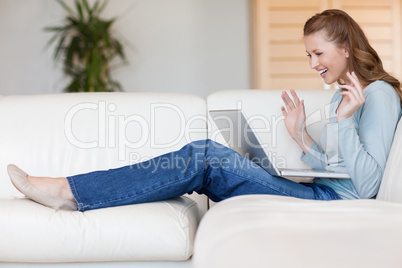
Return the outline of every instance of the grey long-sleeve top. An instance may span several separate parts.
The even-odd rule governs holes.
[[[340,172],[347,172],[352,179],[319,178],[315,178],[314,182],[330,186],[343,199],[374,198],[377,194],[393,139],[395,130],[401,114],[400,99],[392,86],[384,81],[375,81],[367,86],[364,90],[365,102],[352,116],[338,123],[336,119],[336,111],[342,99],[339,89],[334,95],[330,104],[329,117],[329,122],[324,128],[321,135],[321,142],[322,148],[315,142],[306,154],[302,153],[301,160],[313,168],[321,170],[325,169]]]

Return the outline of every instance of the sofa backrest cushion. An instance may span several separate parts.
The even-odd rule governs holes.
[[[0,197],[14,195],[20,195],[11,184],[6,171],[6,166],[10,163],[17,164],[29,174],[41,176],[67,176],[97,170],[113,168],[135,163],[168,152],[179,149],[190,141],[207,138],[206,109],[206,101],[202,98],[191,94],[155,93],[81,93],[73,94],[14,96],[0,98]]]
[[[281,108],[283,104],[281,97],[282,90],[229,90],[217,92],[208,96],[207,102],[209,110],[242,109],[252,125],[260,140],[267,149],[272,152],[271,156],[280,168],[308,168],[308,166],[300,160],[301,152],[300,148],[289,135],[284,124]],[[328,121],[329,104],[334,92],[333,90],[303,90],[297,92],[301,100],[305,98],[305,103],[307,118],[307,127],[310,135],[319,143],[322,128]],[[209,138],[227,145],[215,124],[211,121],[211,125],[208,131]]]

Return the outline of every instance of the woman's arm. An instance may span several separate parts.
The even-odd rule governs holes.
[[[353,184],[361,198],[372,198],[377,194],[385,167],[387,159],[391,146],[400,111],[399,103],[392,88],[388,90],[388,88],[371,91],[366,94],[366,99],[358,119],[358,127],[356,130],[355,123],[356,119],[353,117],[349,117],[341,121],[337,124],[333,125],[332,131],[338,134],[339,148],[342,155],[349,174],[351,177]]]
[[[341,93],[344,97],[337,111],[337,118],[338,124],[332,125],[332,131],[338,135],[339,147],[349,174],[358,193],[361,198],[372,198],[377,194],[381,181],[387,158],[391,147],[395,129],[399,119],[400,111],[399,99],[396,95],[394,90],[390,85],[383,82],[377,82],[377,88],[370,88],[369,92],[363,90],[359,81],[354,73],[348,74],[347,74],[352,84],[339,86],[347,90]],[[352,116],[361,105],[361,110],[355,118]],[[355,126],[355,121],[358,121],[358,127]]]
[[[318,170],[325,170],[325,168],[328,164],[328,159],[326,154],[319,145],[315,142],[314,141],[308,152],[306,153],[303,152],[300,159],[312,168]]]
[[[292,96],[294,101],[290,98],[286,91],[282,92],[282,99],[286,107],[282,106],[281,108],[286,128],[289,134],[293,139],[299,145],[303,152],[301,159],[307,164],[314,169],[323,170],[327,164],[327,158],[325,153],[319,146],[311,137],[308,133],[306,129],[306,119],[304,101],[302,100],[300,101],[295,91],[294,90],[290,90]]]
[[[305,123],[306,121],[304,102],[304,100],[300,101],[295,91],[292,89],[290,91],[293,97],[294,101],[290,98],[286,91],[282,92],[282,99],[286,107],[282,106],[281,108],[284,119],[285,125],[289,134],[301,148],[305,154],[308,152],[314,141],[311,137],[307,132]]]

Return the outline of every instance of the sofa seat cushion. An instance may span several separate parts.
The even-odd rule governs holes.
[[[293,198],[262,195],[252,195],[232,198],[216,204],[203,218],[197,232],[193,262],[194,268],[209,267],[274,267],[278,268],[291,267],[327,268],[370,267],[402,267],[402,205],[376,200],[359,200],[317,201],[304,200]]]
[[[84,212],[57,211],[43,206],[25,198],[0,199],[0,262],[72,262],[152,260],[157,261],[163,260],[170,261],[186,260],[192,255],[195,232],[199,221],[197,203],[185,196],[164,201],[95,210]]]

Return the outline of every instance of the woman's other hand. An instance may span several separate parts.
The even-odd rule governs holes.
[[[282,112],[284,119],[285,125],[289,134],[303,150],[306,153],[311,146],[313,141],[306,131],[305,125],[306,117],[305,112],[304,101],[302,100],[300,101],[295,91],[294,90],[290,90],[293,100],[291,99],[286,91],[283,91],[281,97],[285,105],[281,107]]]
[[[356,110],[365,102],[365,98],[363,92],[363,88],[360,83],[355,73],[350,74],[348,71],[347,75],[350,80],[350,85],[339,85],[340,88],[345,90],[340,93],[343,97],[343,98],[337,110],[337,121],[340,122],[345,119],[351,117]]]

